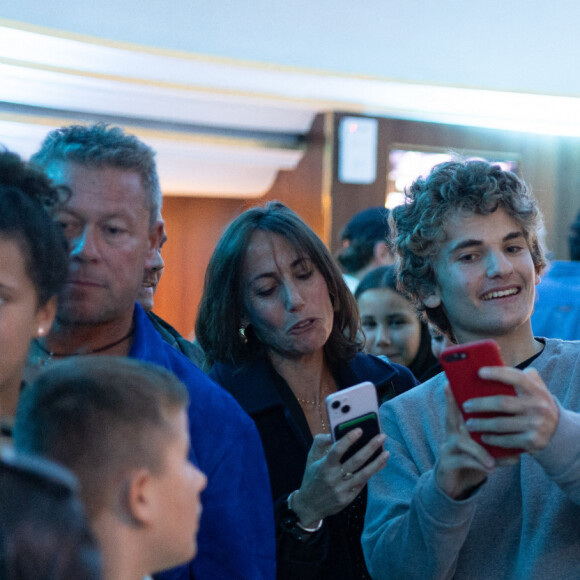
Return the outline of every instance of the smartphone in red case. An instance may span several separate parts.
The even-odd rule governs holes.
[[[452,391],[465,421],[471,417],[478,418],[485,418],[499,415],[491,413],[468,413],[463,410],[463,403],[470,399],[497,395],[518,396],[513,386],[497,381],[483,379],[478,376],[478,370],[485,366],[504,366],[497,342],[489,339],[448,347],[442,352],[439,359],[450,385]],[[524,450],[518,449],[498,447],[484,443],[481,439],[482,433],[478,432],[470,432],[471,437],[479,444],[483,446],[492,456],[497,458],[522,452]]]

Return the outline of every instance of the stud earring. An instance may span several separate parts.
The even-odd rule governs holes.
[[[248,338],[246,335],[246,328],[244,327],[240,327],[238,333],[239,331],[239,335],[243,344],[247,344],[248,340]]]
[[[38,336],[41,337],[46,333],[44,332],[46,332],[44,327],[39,327],[37,333]]]

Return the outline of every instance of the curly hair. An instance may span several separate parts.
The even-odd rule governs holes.
[[[242,263],[252,234],[256,231],[265,231],[282,236],[301,254],[309,257],[325,279],[334,308],[334,320],[331,334],[324,348],[329,362],[351,358],[362,349],[360,322],[356,301],[344,281],[337,265],[323,242],[307,224],[293,211],[279,202],[270,202],[262,207],[254,207],[243,212],[231,223],[218,241],[206,271],[204,289],[195,326],[196,336],[205,354],[205,366],[209,367],[217,361],[234,366],[241,366],[256,356],[265,356],[265,348],[252,331],[251,324],[246,330],[247,343],[241,340],[238,333],[243,313]]]
[[[445,226],[449,216],[459,211],[480,215],[491,214],[501,207],[521,228],[532,257],[536,272],[540,273],[546,265],[544,251],[538,236],[542,223],[542,218],[536,201],[524,181],[511,172],[503,170],[499,165],[482,160],[468,160],[458,159],[436,165],[426,178],[419,177],[406,192],[406,203],[391,211],[391,244],[398,257],[398,281],[401,288],[417,305],[419,309],[425,311],[429,320],[451,339],[455,340],[451,327],[442,307],[426,308],[421,299],[432,294],[437,284],[437,277],[434,264],[445,238]]]
[[[44,306],[50,298],[58,294],[64,286],[68,271],[68,258],[65,239],[60,226],[51,220],[51,214],[65,201],[67,192],[52,186],[48,179],[40,170],[21,160],[17,154],[4,150],[0,151],[0,237],[4,239],[13,239],[18,243],[24,258],[27,276],[33,283],[37,294],[39,306]]]
[[[161,210],[162,195],[154,157],[155,151],[136,137],[125,133],[120,127],[111,127],[101,122],[89,126],[75,125],[60,128],[50,132],[44,140],[39,151],[32,155],[31,162],[46,170],[54,163],[63,162],[70,162],[94,168],[109,167],[136,172],[140,177],[141,183],[147,195],[147,202],[150,213],[150,226],[154,224]]]

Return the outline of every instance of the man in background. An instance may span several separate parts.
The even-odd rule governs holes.
[[[135,137],[124,133],[120,128],[98,124],[90,126],[69,126],[51,132],[32,159],[57,184],[68,188],[70,195],[56,216],[68,241],[70,262],[68,282],[60,298],[55,325],[44,339],[33,343],[29,357],[28,369],[32,374],[56,360],[82,354],[127,356],[156,364],[174,372],[189,390],[189,410],[190,460],[208,476],[208,485],[203,495],[204,507],[198,539],[198,556],[193,563],[158,576],[164,578],[228,579],[274,578],[275,552],[272,501],[266,465],[260,439],[254,424],[232,397],[212,381],[197,367],[162,338],[137,300],[146,268],[151,268],[163,235],[163,226],[160,222],[161,193],[152,149]]]
[[[17,450],[56,461],[71,470],[79,480],[81,498],[103,554],[103,580],[142,580],[145,576],[188,561],[198,552],[196,539],[201,511],[200,495],[206,484],[206,478],[189,460],[189,437],[187,421],[188,394],[184,385],[171,373],[160,367],[126,358],[85,356],[65,360],[49,368],[23,393],[15,426],[15,446]]]
[[[345,272],[344,278],[351,291],[355,291],[358,284],[365,274],[380,266],[394,264],[394,257],[387,244],[387,239],[389,231],[387,222],[389,210],[380,206],[365,209],[354,215],[344,228],[341,235],[342,247],[337,254],[337,259]]]
[[[182,353],[195,364],[202,369],[204,356],[201,347],[196,343],[192,343],[185,338],[169,323],[153,312],[154,304],[154,297],[164,269],[165,263],[161,254],[161,250],[167,239],[167,235],[165,229],[165,225],[160,213],[157,220],[162,226],[162,235],[160,240],[154,249],[153,260],[145,269],[143,280],[139,292],[137,300],[146,312],[149,318],[163,339]]]
[[[532,322],[535,333],[539,336],[569,340],[580,340],[580,211],[570,226],[568,240],[569,245],[570,261],[552,261],[547,271],[543,273],[541,282],[537,288],[535,308],[532,317]]]

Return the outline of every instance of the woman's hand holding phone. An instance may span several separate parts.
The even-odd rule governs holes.
[[[340,460],[348,450],[362,435],[362,429],[353,429],[334,444],[330,435],[322,434],[316,435],[308,455],[306,467],[302,482],[297,494],[293,498],[293,508],[303,525],[307,527],[311,524],[341,511],[353,501],[365,485],[370,477],[387,465],[388,453],[384,449],[385,435],[378,434],[344,463]],[[365,466],[366,462],[378,451],[378,456]]]

